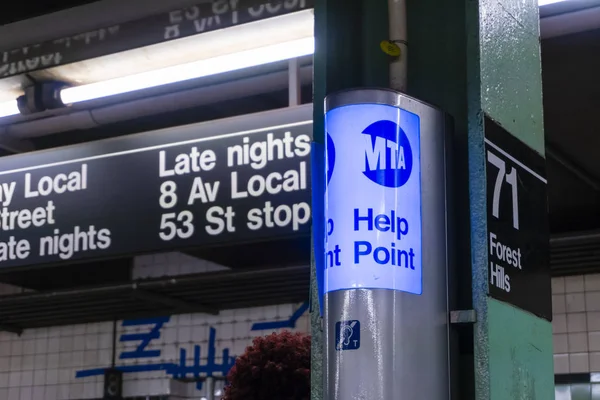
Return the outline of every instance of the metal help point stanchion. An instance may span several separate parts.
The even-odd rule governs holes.
[[[325,244],[323,290],[324,313],[325,395],[326,400],[418,400],[447,400],[449,396],[449,357],[447,223],[446,197],[447,193],[445,114],[439,110],[415,99],[394,91],[383,89],[355,89],[332,94],[325,99],[326,161],[324,212]]]

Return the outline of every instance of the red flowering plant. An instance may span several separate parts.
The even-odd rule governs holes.
[[[306,335],[286,331],[281,333],[274,333],[265,337],[258,337],[253,340],[253,344],[247,348],[244,354],[238,357],[235,364],[228,374],[227,379],[229,383],[225,390],[224,400],[310,400],[310,360],[311,338]]]

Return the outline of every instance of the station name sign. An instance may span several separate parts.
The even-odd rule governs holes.
[[[292,109],[144,133],[53,150],[0,158],[0,267],[7,267],[196,247],[218,244],[255,241],[310,233],[310,153],[312,136],[311,107]]]
[[[485,122],[485,129],[487,189],[487,204],[489,283],[489,294],[494,298],[508,303],[546,319],[551,320],[552,316],[551,303],[551,286],[549,270],[549,234],[547,188],[544,158],[515,137],[487,116]]]

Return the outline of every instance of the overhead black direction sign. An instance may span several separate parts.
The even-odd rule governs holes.
[[[313,8],[314,0],[277,0],[273,1],[257,0],[208,0],[183,9],[179,9],[135,20],[61,38],[52,38],[48,41],[18,48],[0,50],[0,77],[8,77],[94,58],[208,32]]]
[[[54,150],[8,157],[0,159],[0,267],[5,267],[194,247],[226,243],[237,243],[308,234],[310,217],[310,151],[312,132],[309,107],[273,112],[128,136]]]

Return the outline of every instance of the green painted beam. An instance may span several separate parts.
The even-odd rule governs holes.
[[[380,41],[388,39],[387,0],[315,0],[315,30],[314,81],[314,141],[323,143],[324,134],[323,121],[324,114],[323,101],[328,94],[342,90],[359,87],[389,87],[389,60],[387,55],[380,50]]]
[[[480,25],[481,108],[510,132],[533,149],[544,155],[544,149],[542,87],[539,25],[539,9],[537,0],[482,0],[479,7]]]
[[[551,324],[528,313],[488,297],[487,216],[483,115],[487,113],[520,140],[544,156],[544,148],[538,6],[536,0],[421,0],[408,2],[408,33],[409,43],[408,94],[440,107],[454,117],[456,165],[455,187],[456,251],[460,258],[457,264],[457,292],[455,306],[462,309],[475,308],[479,315],[473,330],[460,332],[454,362],[458,372],[453,391],[454,399],[469,400],[553,399],[554,393]],[[323,97],[332,91],[359,86],[387,86],[387,66],[383,57],[375,48],[388,30],[374,25],[388,2],[370,1],[318,0],[316,4],[316,44],[314,84],[315,124],[315,141],[323,142]],[[314,354],[313,385],[321,381],[322,371],[316,359],[322,354]],[[313,334],[319,335],[320,321],[313,315]],[[322,392],[314,392],[312,400],[321,400]],[[371,27],[365,29],[367,20]]]
[[[487,321],[488,343],[487,356],[489,360],[489,375],[489,387],[490,399],[532,400],[553,399],[555,391],[554,384],[554,375],[552,351],[552,328],[550,323],[506,304],[490,298],[487,303],[488,316]],[[487,391],[478,398],[483,398],[487,392]]]
[[[481,0],[479,4],[479,56],[481,88],[480,93],[481,110],[488,114],[516,137],[540,154],[544,156],[542,85],[539,28],[539,9],[537,0]],[[552,399],[554,395],[553,352],[551,323],[526,312],[474,292],[474,306],[481,316],[481,323],[476,325],[476,387],[477,399],[504,400],[514,399],[519,400]],[[485,242],[472,247],[473,270],[477,272],[473,287],[482,292],[488,280],[487,247]],[[472,170],[480,170],[485,163],[482,157],[473,157]],[[485,194],[477,193],[477,203],[482,204]],[[473,177],[473,181],[486,180],[484,177]],[[472,216],[479,219],[485,210],[480,210],[479,215]],[[475,187],[481,188],[481,184],[476,182]],[[481,225],[476,231],[483,231]]]
[[[324,389],[323,378],[323,338],[322,319],[319,311],[318,288],[316,270],[314,262],[314,252],[311,251],[311,266],[310,299],[310,312],[311,334],[311,400],[319,400],[324,398],[323,393]]]
[[[474,308],[479,315],[472,334],[460,332],[459,349],[455,362],[460,372],[455,383],[455,398],[484,400],[553,399],[554,392],[551,324],[528,313],[488,297],[487,216],[483,113],[487,113],[520,140],[542,155],[544,151],[538,0],[422,0],[408,3],[409,73],[409,94],[439,106],[451,114],[455,121],[455,148],[458,172],[455,177],[458,207],[455,211],[458,262],[456,307],[463,309]],[[467,370],[474,367],[472,376]]]
[[[387,0],[315,0],[315,44],[313,90],[314,118],[314,142],[324,144],[324,99],[328,94],[341,90],[359,87],[389,87],[389,60],[387,55],[381,51],[380,41],[388,39]],[[324,399],[323,386],[323,342],[322,321],[319,313],[317,284],[313,250],[311,273],[311,323],[312,345],[311,368],[311,400],[320,400]]]

